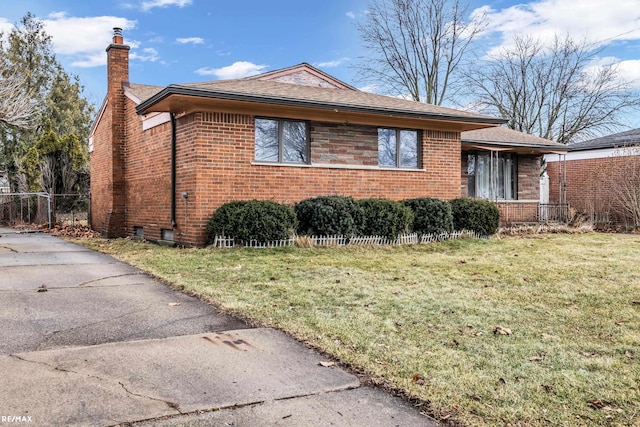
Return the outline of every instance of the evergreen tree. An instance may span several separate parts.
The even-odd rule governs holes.
[[[88,189],[87,144],[94,108],[83,96],[83,90],[78,77],[69,75],[58,62],[53,52],[52,38],[46,33],[42,22],[28,12],[17,25],[11,30],[6,38],[0,36],[0,70],[5,78],[10,75],[23,75],[24,91],[32,97],[31,102],[41,107],[31,121],[33,126],[21,127],[0,123],[0,169],[5,169],[8,173],[13,191],[71,191],[72,187],[78,190]],[[58,180],[54,183],[40,179],[34,179],[29,162],[39,158],[37,164],[41,167],[54,167],[53,175],[70,177],[68,171],[63,172],[60,168],[64,168],[63,163],[52,161],[51,152],[47,151],[50,144],[42,142],[53,139],[52,135],[59,140],[72,139],[76,142],[65,142],[68,146],[78,146],[81,154],[82,162],[77,162],[80,157],[73,155],[75,160],[69,163],[74,175],[82,178],[80,183],[76,182],[72,185],[64,185]],[[40,149],[46,149],[41,153],[33,152]],[[46,171],[41,171],[44,177]]]

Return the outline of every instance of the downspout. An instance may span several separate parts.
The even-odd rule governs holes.
[[[177,226],[176,217],[176,121],[174,113],[170,113],[171,125],[171,225],[174,230]]]

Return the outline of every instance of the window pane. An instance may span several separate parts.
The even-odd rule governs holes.
[[[495,190],[495,198],[501,199],[505,199],[505,160],[504,155],[498,153],[494,158]]]
[[[476,197],[484,199],[491,199],[491,187],[490,164],[490,160],[489,155],[481,154],[477,154],[476,175]]]
[[[476,197],[476,168],[475,164],[476,160],[476,156],[473,154],[468,155],[467,178],[468,182],[467,189],[467,197]]]
[[[378,129],[378,148],[379,166],[396,166],[396,131],[393,129]]]
[[[409,167],[418,168],[418,154],[417,132],[408,130],[400,130],[400,151],[401,155],[400,164],[401,167]]]
[[[282,121],[283,131],[282,130],[283,145],[283,154],[282,158],[283,162],[307,163],[307,137],[306,122],[298,122]]]
[[[265,119],[255,119],[255,159],[265,161],[278,161],[278,121]]]
[[[506,199],[517,199],[517,159],[516,155],[507,155],[505,159],[505,175],[506,179],[505,196]]]

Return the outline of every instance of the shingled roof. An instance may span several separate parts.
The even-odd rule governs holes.
[[[128,86],[128,91],[136,97],[138,98],[139,102],[141,102],[151,97],[162,90],[165,87],[159,86],[147,85],[131,83]]]
[[[640,128],[636,129],[610,135],[589,140],[570,144],[567,147],[569,151],[579,151],[596,149],[617,148],[640,145]]]
[[[492,127],[488,128],[469,131],[465,131],[461,133],[461,139],[463,144],[484,146],[507,147],[514,147],[527,148],[545,151],[558,151],[567,152],[567,146],[563,144],[507,128],[503,127]]]
[[[140,103],[137,108],[138,113],[143,114],[153,110],[154,105],[173,95],[179,95],[213,99],[233,100],[276,105],[283,105],[321,109],[388,115],[393,114],[401,116],[418,118],[450,120],[464,122],[494,124],[500,124],[505,121],[499,118],[392,97],[359,91],[298,85],[273,81],[243,79],[239,80],[222,80],[210,82],[169,85],[154,95]]]

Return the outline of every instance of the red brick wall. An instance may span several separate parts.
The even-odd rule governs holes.
[[[422,143],[422,163],[426,170],[379,170],[254,164],[254,120],[253,116],[216,113],[196,113],[189,116],[192,122],[178,122],[178,195],[188,191],[188,200],[179,200],[177,208],[178,225],[176,240],[182,243],[201,245],[206,243],[206,222],[217,207],[230,200],[263,199],[291,203],[310,197],[335,194],[352,196],[356,198],[383,197],[399,200],[407,198],[428,196],[449,199],[459,196],[459,175],[452,172],[460,169],[460,147],[459,134],[454,132],[424,131]],[[322,123],[311,123],[312,135],[320,135],[318,143],[312,140],[312,159],[314,146],[326,147],[336,140],[336,147],[328,148],[325,153],[334,153],[347,147],[342,138],[351,133],[363,139],[360,143],[367,147],[377,144],[377,128],[356,127],[337,131],[333,133],[328,130],[341,127]],[[355,154],[349,161],[360,161]],[[329,160],[337,164],[338,157]]]
[[[111,44],[107,50],[108,88],[105,109],[93,136],[94,140],[94,151],[90,154],[91,168],[91,211],[92,227],[108,237],[121,236],[125,234],[125,181],[124,177],[125,159],[125,111],[123,82],[128,82],[128,65],[129,47],[121,44]],[[116,41],[114,37],[114,42],[121,43],[121,38]]]
[[[538,202],[527,202],[514,201],[510,202],[496,202],[500,212],[500,225],[510,225],[516,223],[530,223],[538,221]]]
[[[640,156],[618,156],[612,157],[576,160],[569,160],[564,164],[560,162],[548,162],[547,168],[550,184],[550,203],[559,203],[560,188],[562,184],[562,175],[566,164],[566,199],[570,206],[580,212],[585,213],[592,217],[596,222],[605,221],[623,222],[623,216],[616,212],[616,203],[614,193],[614,187],[620,185],[620,180],[633,179],[630,174],[625,174],[625,170],[640,170]]]
[[[468,197],[468,152],[463,151],[461,155],[461,197]]]
[[[254,159],[254,116],[220,113],[194,113],[177,119],[176,217],[175,242],[188,245],[202,245],[206,243],[206,222],[217,207],[230,200],[264,199],[291,203],[310,197],[335,194],[352,196],[356,198],[381,197],[399,200],[416,197],[456,198],[460,193],[460,146],[459,133],[427,130],[421,132],[421,162],[423,170],[381,170],[370,166],[377,165],[377,127],[349,126],[322,123],[310,123],[312,160],[326,162],[332,166],[292,166],[255,164]],[[170,158],[171,128],[169,122],[142,132],[142,118],[135,114],[135,104],[127,98],[125,105],[127,139],[125,176],[126,214],[123,235],[133,235],[135,227],[143,227],[145,239],[160,239],[162,229],[172,229],[171,214]],[[103,136],[93,152],[95,171],[103,160]],[[102,120],[98,129],[108,128],[109,120]],[[354,150],[346,141],[352,136],[356,142]],[[345,162],[339,162],[341,154],[345,154]],[[180,197],[183,192],[187,193],[187,199]],[[95,188],[101,185],[98,177]],[[94,209],[102,198],[98,197]]]
[[[105,112],[101,117],[93,135],[93,150],[90,154],[90,168],[91,180],[90,184],[91,198],[91,227],[101,233],[106,234],[106,222],[107,212],[111,211],[112,202],[111,198],[112,184],[111,130],[111,116],[110,111],[111,107],[107,102]]]
[[[328,123],[314,123],[310,125],[311,157],[312,163],[378,166],[378,151],[377,128],[368,126],[348,125]]]
[[[518,164],[517,168],[518,174],[518,200],[530,200],[539,201],[540,197],[540,176],[541,158],[537,155],[518,155]]]
[[[172,229],[171,222],[171,128],[170,123],[165,123],[143,132],[141,117],[135,113],[135,104],[127,98],[126,107],[127,112],[126,183],[126,235],[132,235],[134,227],[143,227],[145,239],[157,240],[161,238],[161,229]]]

